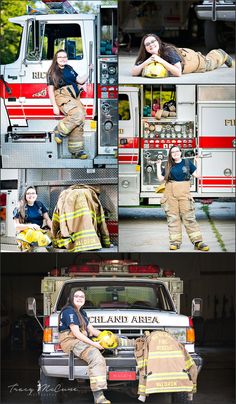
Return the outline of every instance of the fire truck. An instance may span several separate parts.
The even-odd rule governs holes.
[[[188,317],[180,314],[180,297],[183,292],[183,282],[173,271],[161,269],[158,265],[141,265],[134,261],[113,259],[102,261],[93,261],[83,264],[60,268],[55,268],[41,281],[41,292],[43,296],[43,350],[39,360],[40,370],[39,390],[42,402],[53,402],[56,396],[54,387],[61,379],[78,380],[80,390],[88,389],[88,376],[86,363],[73,355],[64,354],[58,342],[58,314],[65,304],[71,290],[81,289],[85,292],[86,298],[85,309],[88,315],[90,323],[96,328],[109,330],[123,338],[134,339],[154,330],[164,330],[168,332],[184,345],[197,365],[199,372],[202,365],[202,359],[195,351],[194,343],[195,337],[192,318],[200,315],[202,304],[201,299],[193,299],[192,306],[192,317]],[[134,355],[134,347],[120,347],[114,350],[102,352],[106,359],[107,369],[108,389],[116,389],[123,390],[129,394],[137,395],[138,371]],[[36,300],[30,296],[27,300],[27,313],[39,320],[36,311]],[[188,393],[171,393],[173,402],[186,402],[187,398],[191,400],[193,396]],[[45,390],[45,385],[51,388]]]
[[[108,168],[98,169],[53,169],[49,170],[37,169],[1,169],[1,191],[0,195],[1,205],[0,211],[1,215],[1,248],[5,249],[8,244],[9,247],[16,245],[15,234],[16,233],[13,218],[13,211],[21,198],[27,186],[34,186],[37,192],[38,198],[49,210],[49,215],[51,218],[59,196],[62,191],[72,185],[79,184],[84,184],[98,187],[100,191],[99,198],[103,207],[110,236],[110,238],[115,250],[117,245],[118,231],[117,192],[117,169]]]
[[[191,188],[194,197],[203,198],[235,197],[235,99],[234,86],[228,85],[217,85],[213,86],[205,85],[196,85],[145,84],[147,85],[119,86],[119,206],[138,206],[143,202],[151,204],[160,203],[161,194],[156,192],[159,184],[157,179],[156,164],[157,159],[163,159],[163,167],[168,155],[169,148],[173,145],[180,146],[183,152],[183,157],[191,159],[196,153],[201,157],[200,161],[202,174],[201,178],[193,180]]]
[[[118,93],[117,44],[117,6],[102,6],[98,9],[96,14],[79,14],[68,0],[41,0],[48,8],[48,12],[43,11],[31,10],[28,15],[11,18],[10,22],[22,26],[22,32],[17,61],[1,67],[0,85],[2,168],[40,168],[48,166],[54,168],[66,167],[70,168],[114,167],[118,164],[116,159],[118,131],[117,113]],[[73,67],[80,77],[87,74],[89,65],[93,64],[94,70],[90,70],[88,82],[84,85],[81,94],[81,100],[86,110],[86,118],[84,130],[85,149],[89,154],[89,158],[82,161],[75,158],[68,150],[66,138],[60,146],[54,140],[53,130],[63,115],[55,116],[48,94],[46,75],[54,54],[58,49],[65,49],[68,54],[68,64]]]

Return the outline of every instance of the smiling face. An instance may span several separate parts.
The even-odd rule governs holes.
[[[37,198],[37,194],[35,189],[34,188],[31,188],[27,189],[27,190],[25,194],[25,198],[28,205],[32,206],[36,200]]]
[[[58,53],[57,56],[57,63],[60,68],[64,68],[64,67],[67,63],[68,62],[68,58],[66,52],[62,51]]]
[[[159,44],[158,40],[153,36],[148,36],[144,41],[144,45],[145,49],[148,53],[158,55],[160,47]]]
[[[176,162],[181,161],[181,149],[180,151],[179,147],[173,147],[170,151],[171,156],[174,161]]]
[[[79,309],[85,304],[85,296],[83,292],[83,291],[78,290],[76,291],[75,292],[73,298],[73,302],[75,306]]]

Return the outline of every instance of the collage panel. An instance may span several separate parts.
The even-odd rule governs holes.
[[[177,2],[171,1],[151,0],[146,2],[132,1],[120,2],[118,7],[119,27],[123,40],[119,55],[119,252],[125,252],[234,252],[235,248],[235,60],[233,5],[210,5],[205,2],[185,1]],[[217,22],[210,21],[210,12],[217,12]],[[206,34],[212,26],[211,38]],[[213,25],[215,34],[213,39]]]
[[[3,5],[6,18],[11,18],[11,24],[4,20],[5,25],[19,37],[19,44],[13,43],[14,55],[4,56],[1,77],[1,108],[2,112],[1,127],[2,168],[92,168],[117,166],[117,92],[118,76],[117,53],[117,1],[102,7],[101,2],[95,1],[89,5],[82,1],[55,1],[45,0],[35,3],[35,8],[30,7],[29,1],[14,1],[13,6],[22,3],[22,7],[10,7],[9,1],[5,0]],[[28,14],[26,15],[26,6],[28,6]],[[8,43],[6,37],[5,48]],[[21,27],[17,32],[17,26]]]
[[[117,252],[118,236],[117,187],[117,169],[103,169],[1,169],[1,180],[2,215],[1,232],[1,252],[46,252],[55,253],[68,252],[75,253],[95,250]]]
[[[145,385],[149,393],[146,403],[211,403],[219,402],[230,404],[234,403],[234,320],[235,316],[234,293],[235,272],[233,254],[207,254],[203,260],[201,255],[182,254],[174,261],[170,254],[115,254],[85,253],[76,255],[64,254],[41,254],[40,259],[34,254],[4,254],[2,260],[2,394],[2,403],[93,403],[93,398],[89,383],[89,376],[84,362],[72,354],[64,353],[66,333],[58,333],[58,317],[70,293],[80,295],[80,304],[84,309],[93,328],[117,335],[119,346],[114,349],[114,338],[105,341],[111,346],[101,351],[107,367],[107,390],[103,390],[108,401],[116,403],[137,403]],[[150,373],[156,376],[157,382],[153,385],[153,379],[136,378],[138,362],[141,376],[144,370],[140,364],[143,359],[142,347],[145,342],[145,334],[150,344],[148,368]],[[175,379],[172,373],[163,377],[167,364],[172,368],[175,363]],[[104,363],[99,362],[99,376],[104,375]],[[159,338],[158,347],[154,348],[151,337]],[[184,348],[185,361],[180,358]],[[151,360],[151,355],[155,355],[155,361]]]

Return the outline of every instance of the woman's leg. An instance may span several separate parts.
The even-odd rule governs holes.
[[[192,196],[191,196],[189,192],[188,192],[184,194],[186,195],[182,195],[179,200],[179,204],[181,217],[184,225],[186,229],[188,235],[192,243],[194,244],[198,242],[202,242],[202,234],[201,234],[199,226],[196,220],[195,211],[194,201]]]
[[[90,385],[91,389],[94,394],[95,402],[98,403],[110,403],[110,401],[106,400],[103,394],[103,390],[107,389],[106,365],[105,359],[97,348],[88,345],[82,342],[79,342],[74,346],[73,351],[75,355],[83,360],[88,363],[88,372],[90,380]]]
[[[164,209],[166,214],[169,234],[169,240],[171,245],[176,245],[178,249],[181,244],[182,240],[182,229],[179,208],[178,200],[174,194],[173,189],[173,187],[174,183],[167,183],[166,186],[165,193],[162,199],[161,204]]]

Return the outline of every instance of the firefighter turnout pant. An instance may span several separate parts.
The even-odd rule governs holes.
[[[71,154],[76,154],[83,149],[84,143],[83,138],[85,117],[86,115],[85,108],[81,102],[79,97],[76,97],[75,91],[72,85],[68,86],[65,86],[59,89],[55,90],[55,99],[60,111],[66,116],[58,123],[57,128],[58,132],[63,136],[69,136],[68,141],[68,149]]]
[[[67,331],[59,333],[59,342],[63,351],[69,354],[72,349],[74,355],[83,360],[88,364],[88,374],[90,381],[90,387],[92,391],[104,390],[107,389],[106,363],[105,359],[101,353],[97,348],[87,344],[74,337],[71,331]]]
[[[202,238],[198,223],[196,221],[195,213],[194,202],[193,198],[190,193],[190,181],[185,181],[179,182],[175,181],[171,181],[166,183],[165,191],[163,196],[161,200],[161,204],[166,214],[168,226],[169,235],[169,239],[171,244],[176,244],[180,245],[182,241],[182,228],[181,221],[182,221],[186,229],[188,235],[192,243],[201,242]]]
[[[207,71],[211,71],[220,67],[225,63],[225,56],[220,49],[216,50],[216,49],[212,50],[205,56],[200,52],[195,52],[194,50],[186,48],[178,48],[183,58],[184,62],[183,70],[183,74],[194,73],[202,73]]]

